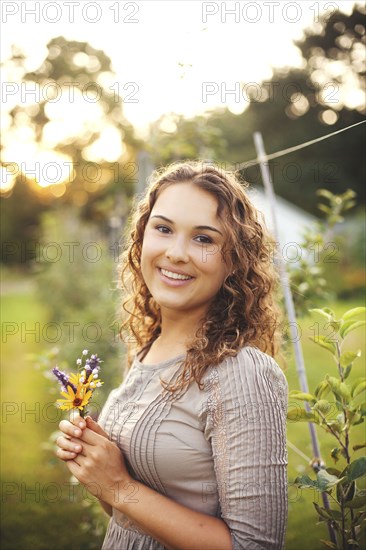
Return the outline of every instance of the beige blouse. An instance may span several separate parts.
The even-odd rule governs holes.
[[[271,357],[253,347],[243,347],[236,356],[228,358],[218,365],[209,368],[203,377],[204,389],[200,391],[195,381],[173,398],[162,389],[160,378],[169,382],[178,377],[184,355],[156,364],[145,365],[136,357],[121,386],[110,393],[98,421],[123,452],[127,467],[132,477],[174,500],[194,510],[221,518],[230,528],[233,550],[283,549],[287,522],[287,472],[286,421],[288,386],[283,372]],[[103,545],[103,550],[164,550],[164,545],[147,535],[122,513],[114,509]]]

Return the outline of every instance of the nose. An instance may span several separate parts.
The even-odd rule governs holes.
[[[183,238],[176,238],[170,245],[167,249],[165,253],[166,258],[168,258],[171,262],[175,263],[182,262],[187,263],[189,260],[189,256],[187,252],[186,245]]]

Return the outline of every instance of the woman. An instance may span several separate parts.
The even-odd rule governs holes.
[[[58,439],[58,457],[65,461],[70,471],[98,497],[111,518],[102,549],[127,550],[195,549],[200,550],[283,549],[287,519],[286,432],[287,384],[282,372],[272,357],[276,352],[278,315],[273,296],[276,280],[271,260],[272,244],[242,186],[231,173],[205,163],[187,162],[173,165],[153,178],[132,220],[131,240],[123,256],[122,277],[124,291],[128,294],[124,307],[128,314],[125,324],[134,345],[129,357],[129,369],[122,385],[111,392],[97,425],[91,418],[60,421],[60,429],[66,434]]]

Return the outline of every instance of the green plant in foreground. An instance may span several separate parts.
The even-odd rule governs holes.
[[[328,301],[334,297],[334,292],[330,291],[331,286],[327,276],[334,265],[339,263],[340,249],[342,245],[343,239],[335,233],[335,225],[345,222],[344,214],[354,207],[356,194],[353,190],[347,189],[343,194],[337,195],[326,189],[318,189],[317,194],[324,202],[318,204],[318,208],[325,216],[325,220],[319,220],[305,230],[300,245],[303,252],[297,266],[293,265],[289,273],[295,307],[298,317],[306,314],[311,304],[324,300]]]
[[[333,357],[337,366],[338,376],[327,375],[318,385],[313,394],[303,392],[296,390],[290,392],[290,398],[308,402],[309,410],[299,407],[289,409],[287,418],[292,421],[306,421],[315,423],[335,438],[336,444],[330,455],[336,464],[342,457],[347,463],[343,469],[319,467],[315,481],[306,475],[295,478],[294,485],[300,488],[309,488],[321,492],[327,492],[330,503],[330,508],[321,507],[314,501],[314,505],[320,520],[329,524],[335,533],[336,541],[321,541],[328,547],[336,549],[349,550],[360,547],[366,532],[366,510],[366,491],[357,487],[357,481],[366,474],[366,455],[353,460],[353,454],[366,447],[366,443],[350,447],[350,432],[354,426],[363,423],[366,415],[366,378],[358,378],[351,385],[347,380],[351,372],[354,361],[361,355],[361,351],[342,351],[344,340],[349,333],[365,324],[365,321],[356,319],[366,311],[365,307],[356,307],[346,312],[337,321],[333,312],[328,308],[310,310],[326,319],[325,329],[330,329],[333,334],[326,336],[317,334],[310,339],[329,352]]]

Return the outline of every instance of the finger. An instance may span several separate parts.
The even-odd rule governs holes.
[[[87,427],[89,428],[96,433],[108,439],[109,439],[109,436],[108,435],[99,424],[92,419],[92,417],[88,416],[85,419],[87,423]]]
[[[56,445],[62,449],[62,450],[71,452],[76,453],[80,453],[82,450],[82,445],[80,444],[80,440],[72,438],[68,438],[63,436],[59,436],[56,441]]]
[[[102,436],[94,432],[91,429],[87,428],[83,430],[82,435],[80,438],[83,443],[83,444],[87,444],[93,446],[98,445],[99,442],[100,444],[101,438]]]
[[[67,461],[75,459],[77,457],[77,453],[68,451],[62,449],[58,449],[55,454],[60,459],[64,461]]]
[[[67,420],[63,420],[59,423],[59,427],[62,432],[66,435],[70,436],[79,437],[82,435],[82,429],[81,429],[77,427]]]
[[[82,436],[80,437],[81,441],[86,443],[92,446],[100,445],[103,442],[105,442],[106,437],[95,432],[87,427],[82,433]]]
[[[66,461],[66,465],[71,473],[78,479],[78,474],[80,474],[80,465],[76,462],[76,458],[74,459],[68,460]]]
[[[85,419],[80,416],[80,413],[78,409],[71,409],[69,415],[69,419],[71,423],[83,429],[87,426],[86,425]]]

